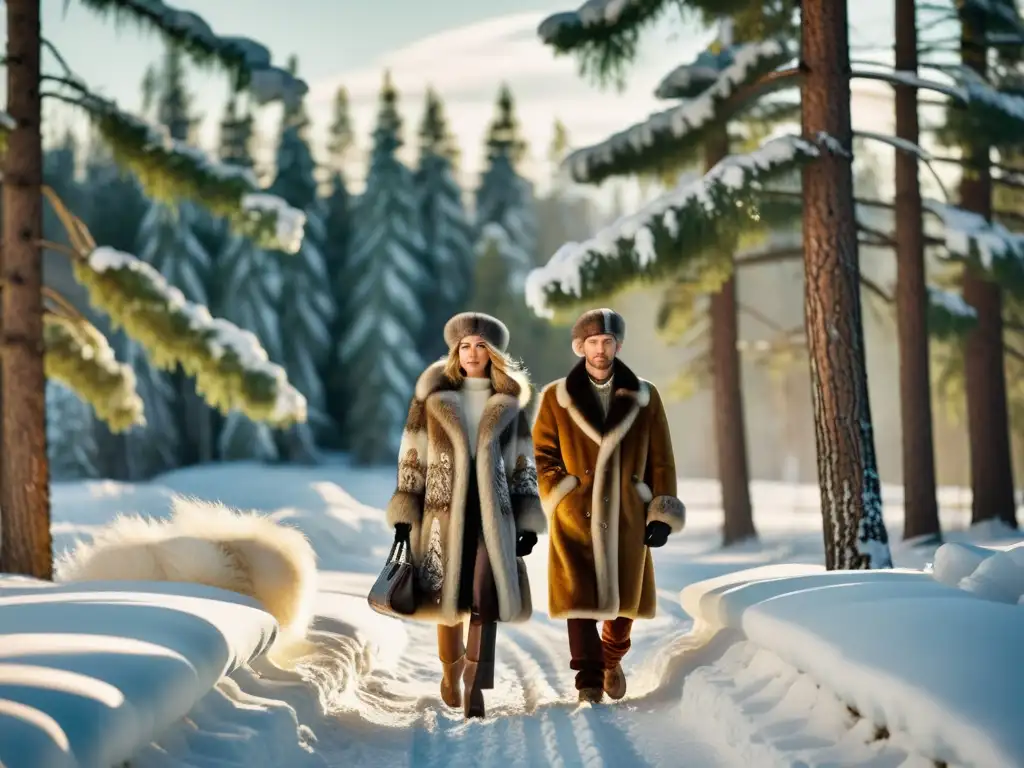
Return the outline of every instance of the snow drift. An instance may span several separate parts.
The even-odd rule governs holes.
[[[82,542],[56,562],[56,580],[63,582],[103,581],[160,581],[196,583],[239,593],[256,599],[280,624],[279,640],[288,643],[303,639],[312,619],[317,589],[316,555],[303,533],[255,513],[242,513],[221,504],[182,497],[172,499],[172,516],[165,520],[134,515],[121,516],[97,532],[91,542]]]
[[[1024,689],[1024,669],[1019,662],[1019,639],[1024,636],[1024,610],[1009,604],[1010,585],[987,582],[987,590],[1004,596],[1000,602],[981,598],[966,588],[952,588],[922,571],[899,569],[871,571],[825,571],[818,565],[778,565],[745,570],[690,585],[680,593],[683,609],[710,630],[731,629],[814,680],[876,727],[883,727],[916,754],[948,764],[997,768],[1024,764],[1024,732],[1019,728],[1024,711],[1019,693]],[[995,558],[995,552],[966,569],[975,574]],[[969,554],[980,555],[971,548],[956,558],[961,567]]]
[[[275,620],[249,597],[197,584],[140,583],[127,581],[60,584],[0,574],[0,764],[14,768],[106,768],[120,764],[187,714],[224,677],[258,658],[271,643],[277,630]]]

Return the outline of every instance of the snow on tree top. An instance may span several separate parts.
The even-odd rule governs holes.
[[[180,290],[170,285],[156,269],[133,255],[105,246],[100,246],[90,253],[87,261],[90,268],[99,275],[109,271],[129,271],[142,278],[152,292],[159,296],[169,313],[177,313],[187,319],[188,328],[202,338],[209,357],[218,362],[229,352],[246,374],[254,374],[275,383],[274,401],[269,418],[272,422],[303,421],[306,416],[306,400],[288,381],[283,368],[269,361],[267,354],[254,334],[239,328],[226,320],[212,317],[206,307],[188,301]]]
[[[724,188],[737,191],[749,187],[762,175],[789,167],[799,159],[819,156],[818,147],[796,136],[783,136],[767,142],[754,152],[726,157],[703,176],[694,180],[686,180],[675,189],[649,203],[635,213],[621,218],[586,241],[565,243],[547,264],[531,271],[525,285],[527,303],[538,316],[549,317],[554,313],[548,302],[549,291],[582,298],[583,273],[593,269],[595,262],[618,259],[620,254],[620,241],[632,241],[633,257],[638,268],[648,267],[658,259],[654,244],[653,226],[659,225],[674,235],[680,230],[680,215],[703,215],[712,219],[717,213],[714,190]]]
[[[658,113],[596,145],[580,149],[570,154],[564,162],[574,180],[581,183],[593,182],[606,175],[606,169],[620,157],[638,155],[667,139],[678,141],[704,128],[718,119],[718,105],[758,77],[767,64],[774,68],[781,57],[788,55],[787,47],[780,41],[773,39],[739,46],[735,50],[733,62],[719,72],[714,82],[698,96],[668,110]]]

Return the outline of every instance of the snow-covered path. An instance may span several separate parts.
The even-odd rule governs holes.
[[[104,482],[55,485],[55,533],[58,549],[71,544],[122,511],[165,515],[171,494],[188,494],[262,512],[304,530],[317,552],[321,574],[318,616],[311,636],[317,651],[288,671],[263,660],[221,682],[178,727],[133,759],[131,768],[174,766],[260,768],[274,766],[414,766],[421,768],[472,766],[713,766],[831,764],[914,767],[897,748],[858,733],[846,707],[776,657],[722,632],[711,639],[692,634],[692,623],[679,603],[679,591],[690,583],[773,561],[817,562],[821,559],[820,519],[813,507],[815,489],[766,489],[758,503],[761,543],[722,550],[718,543],[720,516],[714,483],[692,483],[681,489],[690,509],[688,528],[654,554],[659,591],[659,617],[634,624],[633,647],[623,662],[630,688],[625,700],[594,706],[577,703],[564,623],[546,616],[546,536],[527,560],[534,597],[535,617],[524,625],[499,625],[495,690],[486,692],[487,719],[468,722],[440,701],[435,627],[381,617],[369,610],[365,597],[391,545],[380,511],[392,491],[393,470],[356,471],[344,465],[309,468],[272,468],[240,464],[190,469],[138,485]],[[921,565],[929,552],[902,554],[902,564]]]

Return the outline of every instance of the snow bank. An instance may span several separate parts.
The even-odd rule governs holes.
[[[946,543],[936,551],[933,572],[934,578],[941,583],[962,589],[984,599],[1007,603],[1024,605],[1024,541],[1004,547],[991,547],[957,543]]]
[[[250,598],[202,585],[117,582],[60,585],[12,576],[0,576],[0,765],[39,768],[108,768],[125,760],[184,715],[224,676],[261,655],[275,638],[276,622]]]
[[[750,569],[694,584],[681,591],[681,606],[696,620],[712,629],[731,628],[811,677],[872,723],[897,734],[916,752],[931,759],[959,765],[1003,767],[1024,764],[1024,734],[1019,727],[1024,717],[1024,669],[1019,662],[1019,642],[1024,635],[1024,612],[1019,608],[973,597],[970,591],[951,588],[921,571],[826,572],[818,566],[784,565]]]

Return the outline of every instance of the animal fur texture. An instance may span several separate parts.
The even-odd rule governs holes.
[[[591,387],[583,360],[565,377],[544,388],[533,432],[540,498],[549,520],[549,614],[551,618],[653,618],[656,611],[656,589],[653,560],[644,540],[649,521],[665,522],[673,533],[680,531],[685,524],[685,508],[677,496],[677,481],[670,434],[660,394],[653,384],[638,377],[618,358],[614,364],[614,394],[606,417]]]
[[[386,508],[387,525],[410,524],[412,561],[423,582],[436,584],[432,564],[430,578],[422,576],[436,520],[440,528],[442,572],[439,590],[421,590],[413,620],[451,625],[467,617],[458,605],[466,511],[471,467],[476,469],[483,539],[493,566],[501,622],[524,622],[533,614],[526,565],[516,555],[516,538],[521,531],[545,532],[546,520],[538,493],[535,460],[527,407],[532,392],[527,377],[519,372],[498,384],[492,381],[492,392],[480,420],[475,461],[471,461],[469,439],[461,409],[458,385],[446,378],[443,361],[429,366],[418,380],[401,443],[396,490]]]
[[[257,513],[239,512],[221,504],[177,496],[172,502],[172,515],[167,519],[148,518],[135,515],[119,517],[98,532],[92,542],[83,542],[56,563],[56,581],[69,582],[110,580],[121,581],[161,581],[196,583],[236,592],[257,599],[277,621],[280,628],[279,643],[302,640],[313,618],[317,581],[316,554],[304,534]]]

